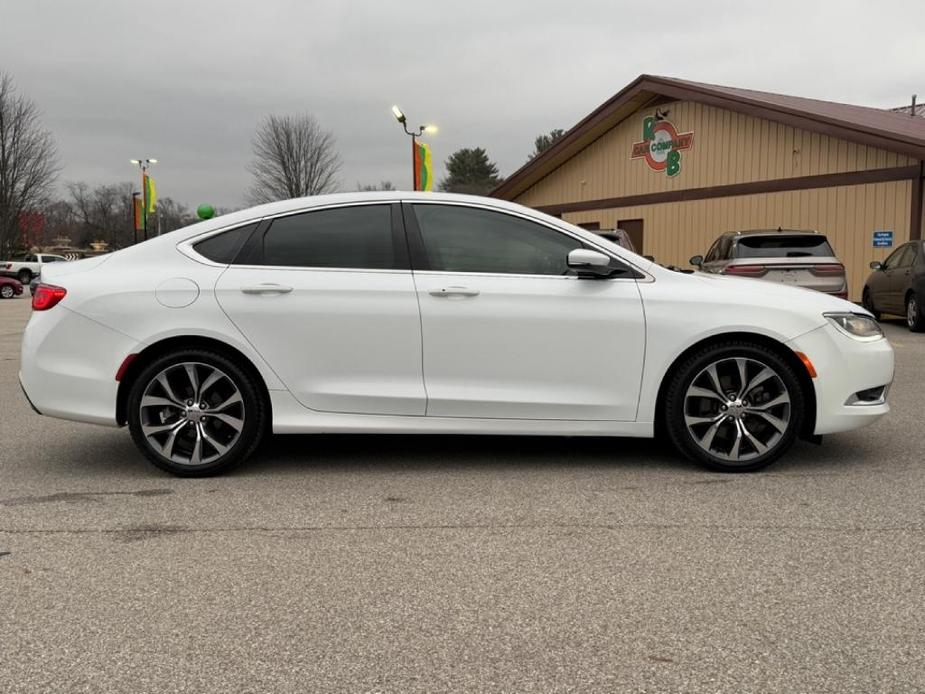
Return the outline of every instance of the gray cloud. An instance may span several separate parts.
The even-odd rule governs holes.
[[[410,186],[410,146],[389,113],[390,104],[399,103],[413,122],[440,124],[440,134],[431,140],[440,177],[444,159],[459,146],[485,146],[506,175],[523,163],[536,134],[558,126],[567,128],[642,72],[876,106],[899,105],[915,91],[925,97],[923,78],[925,3],[910,1],[774,2],[561,2],[514,0],[427,3],[171,0],[135,4],[116,0],[0,0],[0,68],[12,72],[20,88],[42,106],[47,126],[55,133],[65,167],[61,179],[98,183],[132,179],[130,157],[155,156],[161,161],[155,171],[160,193],[193,205],[206,200],[221,205],[240,205],[251,178],[246,171],[254,127],[264,114],[309,111],[337,135],[344,161],[342,188],[389,179],[402,189]]]

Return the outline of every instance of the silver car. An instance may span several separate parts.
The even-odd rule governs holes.
[[[698,255],[691,258],[690,263],[705,272],[755,278],[798,286],[819,291],[847,299],[847,283],[844,265],[838,260],[825,235],[813,230],[778,230],[752,230],[723,233],[713,244],[705,257]]]

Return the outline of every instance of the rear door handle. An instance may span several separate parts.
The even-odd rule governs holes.
[[[458,286],[450,286],[429,290],[429,295],[437,297],[466,296],[477,296],[480,294],[480,290],[473,288]]]
[[[282,294],[291,292],[293,288],[292,287],[271,283],[263,283],[265,284],[241,287],[241,292],[245,294]]]

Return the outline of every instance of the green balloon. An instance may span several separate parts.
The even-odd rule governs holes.
[[[209,204],[200,204],[197,209],[197,215],[200,219],[205,220],[210,219],[215,216],[215,210],[213,206]]]

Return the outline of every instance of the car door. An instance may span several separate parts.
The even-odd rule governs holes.
[[[905,250],[903,254],[899,259],[891,280],[896,285],[893,287],[895,294],[895,298],[904,315],[907,294],[912,285],[913,277],[913,271],[916,261],[918,247],[919,243],[910,243],[905,246]]]
[[[317,209],[266,220],[252,235],[216,284],[216,294],[221,307],[301,404],[316,411],[398,415],[424,415],[426,403],[423,384],[420,315],[402,227],[400,207],[396,204],[358,204]]]
[[[885,293],[884,308],[891,313],[904,314],[904,308],[900,294],[904,264],[909,249],[907,244],[900,247],[884,261],[883,269]]]
[[[420,305],[424,351],[424,378],[428,396],[427,416],[455,417],[631,421],[635,419],[645,347],[645,329],[642,303],[635,278],[640,274],[615,260],[623,274],[610,279],[579,279],[565,264],[569,251],[586,246],[579,238],[529,218],[481,206],[432,202],[417,202],[403,205]]]

